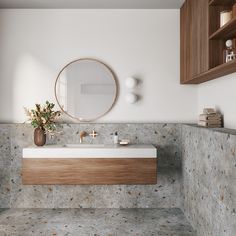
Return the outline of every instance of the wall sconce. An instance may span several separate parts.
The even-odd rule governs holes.
[[[130,104],[134,104],[138,99],[138,96],[136,94],[132,93],[128,93],[126,96],[126,102]]]
[[[126,87],[130,89],[132,89],[136,87],[138,82],[136,78],[131,77],[127,77],[129,78],[126,78],[125,83]]]

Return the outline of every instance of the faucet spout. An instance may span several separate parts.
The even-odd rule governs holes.
[[[80,132],[80,143],[84,142],[83,141],[83,138],[88,135],[87,134],[85,131],[81,131],[83,132]]]

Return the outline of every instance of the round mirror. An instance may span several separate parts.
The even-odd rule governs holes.
[[[80,121],[92,121],[104,115],[111,109],[115,102],[117,94],[117,86],[115,77],[111,69],[106,65],[100,61],[93,59],[88,58],[84,58],[73,61],[65,66],[60,72],[56,80],[55,87],[55,93],[56,99],[62,111],[72,118],[77,119]]]

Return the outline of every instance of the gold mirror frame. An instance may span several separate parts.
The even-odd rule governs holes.
[[[71,118],[80,122],[92,122],[106,115],[113,107],[117,99],[118,93],[118,86],[117,79],[114,72],[113,71],[109,66],[100,60],[93,58],[81,58],[74,60],[65,65],[60,71],[56,79],[54,87],[54,93],[57,103],[60,108],[62,112]],[[99,63],[104,66],[111,75],[115,83],[115,93],[113,98],[112,103],[110,107],[107,111],[100,115],[92,119],[85,119],[81,117],[75,117],[71,115],[66,111],[63,108],[60,104],[59,100],[57,96],[57,83],[59,79],[62,72],[70,65],[76,62],[83,61],[85,60],[88,60],[93,61]]]

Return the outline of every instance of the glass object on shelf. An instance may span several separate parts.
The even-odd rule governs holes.
[[[232,11],[230,10],[227,10],[220,12],[220,27],[221,27],[228,23],[232,18]]]
[[[226,49],[224,51],[223,59],[224,63],[226,63],[236,59],[236,50],[234,46],[233,48],[233,40],[227,40],[225,44],[226,45]]]

